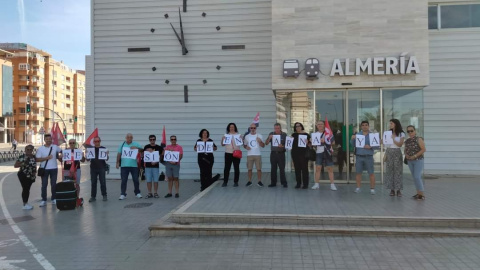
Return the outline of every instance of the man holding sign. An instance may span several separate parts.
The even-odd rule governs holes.
[[[179,198],[179,181],[180,161],[183,157],[183,147],[177,144],[177,137],[173,134],[170,138],[171,144],[165,147],[162,155],[164,158],[166,170],[166,176],[168,179],[168,194],[164,197],[166,198],[172,197],[173,184],[175,186],[176,193],[174,198]]]
[[[356,134],[357,135],[352,135],[351,142],[355,146],[356,162],[355,164],[356,168],[356,186],[355,193],[359,193],[361,184],[362,173],[365,169],[368,172],[370,180],[370,193],[375,196],[375,184],[374,165],[374,161],[373,157],[374,153],[374,147],[372,146],[373,138],[369,130],[369,121],[361,121],[361,132]]]
[[[281,130],[281,125],[277,122],[274,126],[274,131],[270,133],[265,143],[267,146],[270,142],[272,143],[271,150],[270,158],[271,166],[271,184],[267,187],[275,187],[277,182],[277,166],[280,171],[280,181],[283,187],[286,188],[288,187],[285,174],[285,151],[286,153],[285,145],[287,134]]]
[[[156,135],[149,135],[149,144],[145,145],[144,150],[144,157],[145,173],[148,193],[146,197],[147,199],[152,197],[159,198],[158,191],[159,167],[160,161],[159,156],[163,151],[163,147],[156,144]],[[152,195],[152,181],[153,183],[154,192]]]
[[[106,160],[108,160],[108,151],[105,147],[101,146],[101,140],[98,136],[93,139],[94,144],[94,148],[87,148],[86,157],[89,162],[90,160],[90,166],[91,188],[91,197],[88,202],[92,202],[96,201],[97,185],[97,179],[100,183],[101,192],[103,197],[103,201],[107,201],[106,178]]]
[[[250,126],[250,133],[245,136],[244,143],[244,148],[248,150],[247,159],[248,181],[246,185],[248,187],[252,185],[252,177],[253,165],[255,165],[257,172],[257,177],[258,181],[257,184],[260,188],[264,186],[261,181],[262,173],[261,169],[262,165],[260,147],[264,148],[265,144],[262,140],[263,139],[262,135],[256,132],[257,127],[253,122]]]
[[[62,155],[63,157],[63,174],[64,178],[69,178],[75,180],[77,184],[80,184],[81,173],[80,162],[85,162],[85,157],[82,150],[76,148],[76,139],[70,139],[68,145],[69,143],[69,148],[64,150]]]
[[[118,200],[124,200],[126,197],[126,192],[128,177],[130,173],[134,184],[134,192],[137,198],[142,198],[139,187],[139,183],[138,179],[139,175],[139,170],[138,166],[137,161],[138,150],[142,148],[140,144],[136,142],[133,142],[133,136],[130,132],[125,136],[125,140],[119,147],[117,151],[118,152],[117,157],[116,167],[118,170],[121,166],[121,194]]]

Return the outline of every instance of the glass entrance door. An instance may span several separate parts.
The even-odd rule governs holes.
[[[315,91],[315,122],[320,120],[327,121],[334,135],[333,155],[334,169],[334,180],[347,180],[348,160],[347,162],[346,146],[348,146],[348,140],[346,140],[346,134],[344,128],[346,126],[345,115],[345,100],[346,91]],[[329,182],[327,171],[323,165],[322,167],[320,175],[321,182]],[[314,122],[313,132],[316,132],[316,127]]]
[[[380,90],[353,90],[351,91],[347,91],[347,108],[348,122],[347,120],[349,140],[354,133],[359,132],[359,128],[362,121],[369,121],[370,132],[373,132],[382,134],[382,122]],[[348,162],[351,170],[349,174],[349,182],[355,181],[356,172],[355,171],[355,161],[354,146],[349,142],[348,155]],[[382,169],[382,156],[381,151],[375,151],[374,158],[374,168],[375,178],[376,182],[381,181]],[[364,172],[362,181],[369,181],[368,175]]]

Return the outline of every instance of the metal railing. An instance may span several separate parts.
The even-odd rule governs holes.
[[[2,162],[15,161],[20,156],[25,153],[23,152],[25,151],[21,150],[19,151],[6,151],[0,152],[0,163]],[[34,156],[36,151],[34,149]]]

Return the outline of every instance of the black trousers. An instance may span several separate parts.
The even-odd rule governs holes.
[[[302,183],[302,177],[303,179],[303,187],[308,187],[309,183],[308,161],[305,157],[305,153],[303,152],[299,152],[301,153],[292,153],[292,158],[294,165],[297,186],[300,186]]]
[[[238,184],[240,171],[239,167],[241,159],[237,158],[234,158],[232,153],[225,153],[225,159],[224,178],[224,183],[228,183],[229,176],[232,163],[233,163],[234,169],[234,182]]]
[[[200,170],[200,174],[201,190],[202,191],[207,188],[213,183],[212,178],[212,172],[214,161],[214,156],[212,155],[198,154],[198,158],[197,159]]]
[[[282,185],[286,185],[287,184],[286,180],[285,171],[285,152],[280,152],[272,151],[270,155],[271,169],[271,183],[272,185],[276,185],[277,181],[277,167],[280,171],[280,181]]]
[[[91,185],[91,198],[96,198],[97,190],[97,180],[99,180],[100,184],[101,192],[102,196],[107,196],[106,183],[106,173],[105,168],[94,168],[90,167]]]
[[[29,198],[30,193],[30,189],[32,185],[34,182],[34,180],[24,177],[18,176],[20,182],[22,187],[22,197],[23,203],[27,203]]]

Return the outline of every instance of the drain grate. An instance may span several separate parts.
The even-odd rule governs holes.
[[[147,207],[152,205],[154,203],[133,203],[135,204],[130,204],[125,206],[124,208],[142,208]]]

